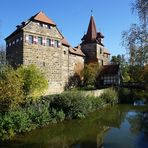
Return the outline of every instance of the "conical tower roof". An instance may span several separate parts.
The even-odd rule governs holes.
[[[94,18],[95,17],[91,16],[88,28],[87,33],[85,39],[87,42],[91,42],[96,40],[97,36],[97,31],[95,23]]]

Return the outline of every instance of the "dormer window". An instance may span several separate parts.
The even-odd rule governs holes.
[[[43,25],[44,24],[40,23],[40,27],[43,27]]]
[[[51,29],[51,27],[52,26],[48,25],[48,29]]]
[[[43,24],[43,27],[48,28],[48,25],[47,24]]]

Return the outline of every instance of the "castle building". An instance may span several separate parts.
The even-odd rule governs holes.
[[[105,65],[109,63],[110,54],[104,46],[103,41],[104,36],[99,32],[97,32],[96,27],[93,16],[91,16],[90,22],[88,28],[87,33],[83,36],[82,41],[79,46],[75,48],[71,47],[71,46],[59,30],[56,24],[41,11],[27,20],[16,26],[16,30],[6,38],[6,59],[10,65],[14,67],[18,67],[20,65],[25,65],[34,64],[38,66],[45,74],[48,80],[49,86],[47,94],[58,93],[62,92],[65,86],[68,82],[70,77],[80,72],[84,68],[84,63],[88,64],[92,62],[97,62],[101,64],[101,65]]]
[[[103,40],[104,37],[101,32],[97,32],[96,26],[95,23],[94,18],[95,17],[91,16],[87,32],[82,38],[81,49],[85,55],[86,56],[85,61],[85,63],[89,63],[96,62],[100,64],[101,65],[105,65],[109,64],[110,56],[110,54],[108,50],[104,47]]]
[[[74,75],[76,70],[78,69],[82,69],[84,64],[84,59],[85,55],[84,54],[80,49],[72,48],[64,37],[60,32],[57,27],[55,23],[42,12],[39,12],[26,21],[17,26],[16,25],[17,29],[5,39],[6,41],[6,58],[9,64],[13,66],[14,67],[16,67],[23,64],[24,65],[34,64],[38,66],[45,74],[48,80],[49,86],[47,94],[48,93],[57,93],[62,92],[70,76]]]

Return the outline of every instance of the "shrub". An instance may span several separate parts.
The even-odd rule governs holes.
[[[88,102],[87,100],[86,102],[86,99],[83,94],[79,92],[75,92],[71,91],[72,92],[67,92],[60,95],[58,95],[52,100],[50,105],[51,109],[56,109],[58,111],[63,111],[66,117],[69,118],[80,118],[78,117],[85,115],[87,113],[88,105],[89,107]]]
[[[99,97],[92,97],[88,99],[91,99],[92,103],[92,111],[94,111],[100,108],[104,105],[105,105],[106,102],[101,98]]]
[[[70,76],[68,82],[65,86],[65,90],[72,88],[77,88],[81,86],[82,86],[82,81],[80,76],[76,74],[72,75],[74,76]]]
[[[65,118],[65,113],[61,110],[62,111],[57,111],[57,110],[53,108],[52,110],[51,108],[51,113],[50,111],[51,115],[53,124],[54,123],[56,123],[60,121],[60,122],[64,120]]]
[[[101,94],[100,98],[106,102],[106,103],[110,103],[113,104],[118,103],[118,94],[117,93],[114,89],[110,88],[108,89],[107,89]]]
[[[14,124],[10,116],[9,115],[5,115],[5,116],[0,115],[0,139],[5,140],[7,140],[11,138],[15,135],[14,128],[15,125]]]
[[[84,86],[90,86],[88,85],[94,86],[96,81],[96,79],[100,71],[100,67],[99,64],[93,63],[89,64],[87,66],[87,63],[84,67],[84,70],[83,68],[82,74],[84,78]]]
[[[48,84],[48,82],[43,74],[44,73],[41,73],[40,69],[39,69],[34,65],[28,65],[30,66],[24,67],[22,66],[17,69],[17,73],[23,78],[23,89],[26,97],[36,97],[42,95],[44,92],[46,88],[47,90]]]
[[[69,91],[58,95],[54,95],[42,97],[36,101],[34,101],[27,103],[22,107],[22,106],[16,110],[3,114],[4,115],[0,114],[0,139],[4,140],[9,139],[14,136],[14,134],[18,133],[22,133],[38,127],[41,127],[48,124],[49,122],[56,123],[62,121],[66,119],[79,118],[84,118],[88,113],[93,111],[103,106],[106,102],[106,97],[103,99],[99,97],[87,96],[86,97],[85,92],[79,91]],[[112,103],[112,99],[110,102]]]
[[[51,120],[51,116],[49,112],[49,105],[47,104],[44,103],[46,102],[41,102],[41,101],[37,103],[36,102],[32,104],[28,107],[27,107],[26,111],[29,116],[30,120],[31,120],[32,128],[40,127],[48,124]]]
[[[9,112],[8,116],[12,118],[11,119],[14,125],[14,131],[18,133],[27,132],[25,131],[30,131],[30,122],[31,122],[29,118],[29,115],[25,112],[27,111],[20,109],[22,110],[12,111],[14,112]]]
[[[12,67],[5,66],[0,72],[0,112],[5,112],[10,110],[11,109],[15,109],[18,105],[24,101],[24,97],[22,87],[23,87],[22,83],[22,79],[16,72]]]
[[[133,96],[132,98],[133,94],[132,95],[130,89],[126,88],[121,88],[118,92],[119,102],[122,103],[133,103]]]

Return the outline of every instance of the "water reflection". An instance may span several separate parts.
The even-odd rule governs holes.
[[[0,147],[4,148],[7,147],[13,147],[44,148],[48,147],[53,148],[80,148],[113,147],[113,148],[118,147],[143,147],[148,146],[148,110],[146,106],[139,106],[119,105],[112,107],[108,107],[94,113],[90,114],[87,118],[80,120],[65,121],[65,122],[57,124],[52,124],[47,127],[42,129],[38,129],[26,134],[17,136],[11,141],[0,144]]]

